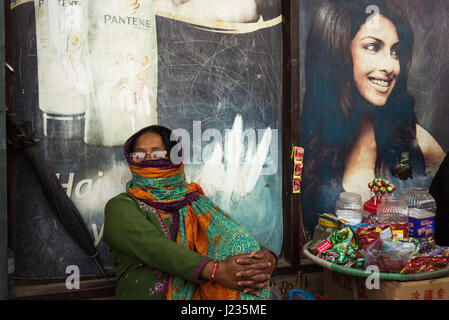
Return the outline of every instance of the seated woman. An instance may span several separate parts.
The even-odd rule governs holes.
[[[194,183],[186,184],[183,163],[178,161],[171,161],[169,155],[175,154],[182,156],[178,143],[170,140],[172,133],[170,129],[160,126],[150,126],[141,130],[128,139],[124,147],[124,153],[132,173],[132,180],[128,182],[125,193],[120,194],[108,201],[105,208],[104,242],[109,246],[117,277],[116,299],[211,299],[215,300],[270,299],[268,281],[276,265],[276,256],[267,249],[262,249],[252,235],[205,196],[200,186]]]

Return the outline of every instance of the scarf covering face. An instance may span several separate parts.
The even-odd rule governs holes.
[[[172,222],[171,239],[184,248],[197,252],[214,260],[222,261],[231,256],[260,251],[260,246],[254,237],[226,213],[208,199],[199,185],[195,183],[188,184],[185,180],[184,164],[175,165],[168,160],[160,160],[154,161],[146,160],[139,163],[134,162],[129,155],[131,146],[145,128],[128,139],[125,145],[124,153],[132,174],[132,180],[126,184],[127,193],[157,209],[173,212]],[[256,299],[265,300],[270,299],[270,292],[267,287],[259,291],[260,297],[253,296],[236,290],[230,289],[218,283],[213,284],[209,281],[196,285],[180,277],[170,275],[165,294],[166,300],[252,300]]]

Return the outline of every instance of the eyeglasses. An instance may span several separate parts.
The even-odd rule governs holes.
[[[135,162],[140,162],[144,160],[145,160],[146,156],[149,155],[150,160],[158,160],[166,158],[167,152],[168,151],[155,151],[153,152],[136,152],[130,153],[131,159]]]

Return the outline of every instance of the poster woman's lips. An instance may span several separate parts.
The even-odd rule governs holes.
[[[375,85],[376,90],[382,93],[386,93],[388,92],[390,87],[393,80],[394,79],[388,78],[390,79],[384,79],[372,77],[368,77],[369,81]]]

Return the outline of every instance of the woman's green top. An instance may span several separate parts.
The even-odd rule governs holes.
[[[111,259],[114,265],[118,283],[117,284],[115,298],[136,300],[149,299],[164,299],[170,274],[178,276],[195,283],[199,283],[199,272],[210,259],[200,254],[179,246],[176,242],[170,240],[171,224],[171,218],[164,219],[165,227],[154,208],[126,193],[122,193],[108,201],[105,207],[104,242],[109,246]]]

